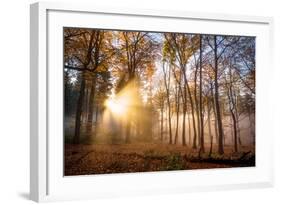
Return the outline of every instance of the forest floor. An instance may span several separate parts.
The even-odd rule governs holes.
[[[238,153],[233,153],[233,146],[225,146],[225,154],[221,155],[215,154],[216,146],[210,156],[208,146],[205,153],[199,155],[199,151],[192,149],[187,146],[175,145],[154,144],[146,143],[138,143],[136,144],[116,144],[118,145],[100,144],[88,145],[82,144],[78,145],[66,144],[64,152],[65,152],[64,161],[65,165],[64,170],[66,176],[77,175],[105,174],[116,173],[141,172],[177,170],[203,169],[218,168],[245,167],[255,166],[255,148],[246,146],[241,147]]]

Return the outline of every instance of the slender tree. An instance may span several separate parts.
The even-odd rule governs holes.
[[[166,65],[164,60],[162,66],[164,77],[164,82],[166,90],[167,107],[168,111],[168,122],[169,138],[169,144],[172,144],[172,133],[171,110],[170,93],[171,76],[171,69]]]
[[[204,126],[203,109],[202,92],[202,69],[203,65],[202,58],[202,49],[203,51],[202,44],[202,35],[200,35],[199,45],[200,43],[199,50],[200,68],[200,75],[199,80],[200,78],[199,89],[199,96],[200,114],[200,129],[201,129],[199,133],[200,133],[200,150],[203,154],[205,152],[204,141]]]

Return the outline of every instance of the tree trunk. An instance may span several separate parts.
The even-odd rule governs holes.
[[[167,104],[168,108],[168,123],[169,137],[169,144],[172,144],[172,131],[171,116],[171,108],[170,101],[171,100],[167,99],[167,102],[168,106]]]
[[[182,145],[185,146],[186,146],[185,130],[185,126],[186,114],[186,102],[185,100],[183,107],[183,114],[182,129]]]
[[[214,52],[215,58],[214,56],[215,66],[215,83],[214,81],[215,89],[215,99],[216,115],[217,113],[216,119],[217,117],[218,132],[219,136],[218,137],[218,152],[219,154],[223,154],[224,153],[223,140],[223,130],[221,116],[220,110],[219,97],[218,73],[218,64],[217,47],[217,37],[215,34],[214,39]]]
[[[99,106],[97,103],[95,113],[95,125],[97,128],[98,120],[99,110]]]
[[[210,84],[211,86],[211,95],[212,101],[211,101],[213,112],[215,118],[214,122],[215,134],[216,143],[218,144],[218,129],[216,117],[216,114],[215,101],[213,87],[212,83]]]
[[[83,108],[83,103],[85,92],[85,79],[83,74],[82,72],[80,90],[78,99],[76,111],[75,126],[75,132],[73,140],[74,145],[75,144],[79,144],[80,140],[81,121],[81,117]]]
[[[196,113],[197,127],[198,135],[197,135],[199,138],[198,143],[199,141],[199,147],[201,142],[200,136],[201,138],[201,135],[200,130],[201,132],[200,125],[201,125],[200,122],[200,116],[199,105],[197,95],[197,76],[198,70],[198,66],[196,63],[196,67],[194,77],[194,97],[195,107]]]
[[[238,152],[238,147],[237,132],[237,128],[235,115],[233,111],[234,110],[231,110],[231,114],[233,123],[234,135],[234,151],[237,152]]]
[[[96,77],[95,74],[92,78],[92,84],[90,92],[89,106],[88,104],[89,107],[87,121],[87,132],[88,138],[90,138],[92,134],[93,119],[94,103],[95,94],[96,84]]]
[[[177,88],[176,91],[175,100],[176,98],[176,126],[175,135],[175,139],[174,144],[177,144],[178,138],[178,133],[179,117],[179,106],[180,102],[178,101],[180,101],[179,88]]]
[[[203,110],[202,93],[202,37],[200,34],[200,71],[199,75],[200,74],[199,78],[200,82],[199,87],[199,98],[200,114],[200,129],[201,129],[199,133],[200,133],[200,150],[203,154],[205,152],[204,141],[204,124],[203,119],[204,121],[203,114]]]
[[[181,94],[182,100],[183,113],[182,128],[182,145],[184,146],[186,145],[185,132],[185,125],[186,111],[187,101],[186,86],[186,80],[185,82],[185,86],[184,86],[182,91],[182,88],[180,88],[181,85],[180,84],[182,77],[180,76],[179,86]]]
[[[237,96],[235,106],[235,115],[237,123],[237,132],[239,145],[242,146],[241,135],[240,128],[239,119],[238,108],[239,98],[238,100],[239,93],[239,89],[238,91],[238,95],[235,96]]]
[[[191,126],[190,117],[189,113],[187,113],[188,119],[188,124],[189,138],[189,146],[191,146]]]
[[[164,116],[162,115],[164,115],[163,111],[164,113],[163,108],[161,108],[161,118],[160,131],[160,136],[162,137],[160,137],[162,144],[163,142],[163,124],[164,118],[163,120]]]
[[[88,107],[88,100],[89,98],[87,84],[87,79],[85,82],[85,91],[83,103],[82,115],[81,119],[82,123],[86,123],[87,121],[87,117],[88,109],[87,111]]]
[[[76,111],[75,128],[75,134],[73,139],[73,143],[78,144],[80,141],[81,120],[81,116],[83,111],[83,107],[85,92],[86,81],[85,79],[84,72],[82,72],[81,77],[81,82],[79,95],[77,105]],[[82,70],[87,70],[92,58],[93,42],[95,34],[95,33],[94,29],[91,33],[91,34],[87,50],[87,53],[85,62],[83,63],[84,69]]]
[[[64,111],[65,115],[69,115],[70,114],[70,110],[69,95],[69,90],[68,81],[70,80],[69,76],[68,71],[65,71],[64,74],[64,100],[65,104]]]
[[[193,141],[193,148],[196,149],[197,147],[196,141],[197,139],[196,127],[195,118],[194,110],[194,106],[192,98],[190,89],[188,83],[186,83],[187,85],[188,92],[190,100],[191,108],[192,117],[193,125],[194,134],[193,132],[194,136]]]
[[[168,68],[167,66],[165,70],[165,64],[163,61],[162,70],[163,68],[164,78],[164,82],[166,90],[167,105],[168,111],[168,122],[169,138],[169,144],[172,144],[172,133],[171,116],[171,112],[170,95],[170,78],[171,74],[170,71],[171,73],[169,66]]]
[[[211,106],[209,101],[209,99],[207,103],[208,111],[207,109],[208,113],[207,111],[208,117],[208,130],[210,141],[210,148],[209,155],[210,157],[212,153],[213,143],[213,137],[211,129],[211,119],[210,121],[211,115]]]
[[[230,110],[232,118],[233,123],[234,139],[234,151],[237,152],[238,152],[238,143],[237,130],[237,126],[235,114],[235,110],[234,110],[236,106],[235,107],[235,103],[233,97],[233,91],[232,78],[231,67],[229,67],[230,82],[229,83],[229,90],[228,94]]]
[[[186,145],[185,136],[185,118],[187,110],[187,94],[186,89],[187,89],[190,101],[192,114],[193,127],[194,131],[193,146],[194,150],[195,149],[197,148],[196,141],[197,138],[196,133],[195,115],[194,114],[194,106],[192,97],[191,92],[187,79],[185,71],[186,69],[185,65],[181,65],[181,70],[183,74],[184,82],[184,88],[182,93],[183,103],[183,123],[182,134],[183,144],[185,143]]]

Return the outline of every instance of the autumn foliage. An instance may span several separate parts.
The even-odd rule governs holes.
[[[74,175],[158,171],[247,166],[255,166],[255,37],[176,33],[164,33],[137,31],[119,31],[96,29],[64,28],[64,107],[65,175]]]

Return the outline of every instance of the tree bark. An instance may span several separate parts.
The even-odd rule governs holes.
[[[97,103],[95,113],[96,117],[95,115],[95,122],[97,128],[98,120],[99,110],[99,106]]]
[[[64,71],[64,100],[65,104],[64,111],[65,115],[69,115],[70,114],[70,110],[69,95],[69,89],[70,85],[69,87],[68,82],[70,80],[68,72],[68,70],[66,71]]]
[[[87,53],[85,61],[83,64],[83,68],[81,76],[81,82],[79,95],[76,110],[75,129],[75,131],[73,141],[74,144],[78,144],[80,142],[81,118],[81,117],[83,109],[83,104],[85,93],[86,80],[85,79],[85,72],[89,69],[88,67],[90,63],[92,58],[91,53],[92,55],[93,46],[93,42],[95,34],[95,33],[94,29],[91,33],[89,43],[87,47]]]
[[[232,78],[231,67],[229,67],[229,75],[230,79],[228,91],[229,105],[230,110],[232,118],[233,123],[234,139],[234,151],[237,152],[238,152],[238,144],[237,129],[237,125],[236,121],[237,122],[235,114],[235,110],[234,110],[236,106],[235,107],[235,103],[233,97],[233,91]]]
[[[209,100],[209,98],[207,103],[208,111],[207,109],[208,113],[208,130],[210,141],[210,148],[209,155],[210,157],[212,153],[213,143],[213,137],[211,129],[211,119],[210,121],[211,115],[211,106]]]
[[[183,104],[183,114],[182,129],[182,145],[185,146],[186,146],[185,130],[185,126],[186,114],[186,100]]]
[[[189,97],[191,106],[192,115],[193,127],[194,133],[193,144],[193,148],[195,149],[197,148],[196,141],[197,138],[196,133],[195,115],[194,114],[194,106],[192,97],[190,88],[187,80],[186,73],[185,74],[186,67],[185,65],[181,65],[181,70],[183,74],[184,82],[184,86],[182,94],[183,104],[183,119],[182,136],[182,141],[183,145],[186,145],[185,134],[185,120],[187,109],[187,93],[188,92]],[[186,88],[187,90],[188,91],[186,93]]]
[[[214,121],[215,135],[216,142],[218,145],[218,129],[216,116],[216,112],[215,101],[213,87],[212,83],[210,83],[211,87],[211,97],[212,101],[211,102],[213,110],[213,114],[215,119]]]
[[[161,118],[160,131],[160,138],[162,143],[163,141],[163,126],[164,116],[162,115],[164,115],[163,111],[164,113],[163,108],[161,108]]]
[[[186,84],[189,96],[191,107],[192,116],[193,126],[194,133],[192,134],[194,134],[193,143],[193,148],[196,149],[197,147],[196,140],[197,140],[196,125],[195,120],[194,107],[193,100],[191,94],[190,88],[186,79]]]
[[[89,107],[87,119],[87,133],[89,139],[92,135],[93,118],[94,104],[95,93],[96,87],[96,78],[95,74],[92,78],[92,84],[90,92],[89,103]]]
[[[189,113],[187,113],[188,119],[188,124],[189,138],[189,143],[188,141],[189,145],[190,147],[191,145],[191,140],[192,142],[191,137],[191,126],[190,117]]]
[[[203,154],[205,152],[204,141],[204,124],[203,119],[204,121],[203,114],[203,110],[202,93],[202,35],[200,35],[200,72],[199,81],[200,79],[199,88],[199,98],[200,114],[200,145],[200,150]]]
[[[175,139],[174,144],[177,144],[178,140],[178,133],[179,117],[179,108],[180,100],[179,89],[177,86],[176,91],[175,97],[176,101],[176,106],[175,104],[176,108],[176,124],[175,137],[174,137]]]
[[[223,154],[224,153],[223,140],[223,130],[221,117],[219,99],[219,93],[218,76],[218,66],[217,41],[217,37],[218,36],[214,35],[214,55],[215,69],[214,67],[215,73],[215,80],[214,84],[215,88],[215,102],[216,112],[217,116],[215,117],[217,118],[218,132],[219,136],[218,137],[218,152],[219,154]]]
[[[78,99],[76,112],[75,127],[75,134],[73,139],[73,143],[76,144],[78,144],[80,142],[80,138],[81,122],[81,118],[83,106],[83,102],[85,93],[85,79],[83,73],[82,76],[79,95]]]
[[[240,146],[242,145],[241,136],[240,128],[239,119],[238,109],[239,105],[238,106],[239,101],[239,97],[238,99],[239,93],[239,88],[238,90],[238,95],[234,94],[237,96],[235,100],[235,115],[237,123],[237,129],[238,141]]]
[[[167,70],[165,70],[165,64],[163,63],[164,82],[165,83],[166,93],[167,102],[168,114],[168,121],[169,137],[169,144],[172,144],[172,133],[171,116],[171,112],[170,95],[170,68],[167,68]]]
[[[234,151],[237,152],[238,152],[238,147],[237,132],[237,128],[235,115],[233,111],[231,111],[231,114],[233,122],[234,136]]]
[[[200,134],[201,129],[200,128],[201,123],[200,122],[200,116],[199,105],[197,95],[197,81],[198,67],[199,67],[197,63],[196,64],[196,65],[194,77],[194,97],[195,107],[196,113],[197,127],[197,131],[199,139],[198,142],[200,147],[201,140],[200,138],[201,136],[201,132]]]

